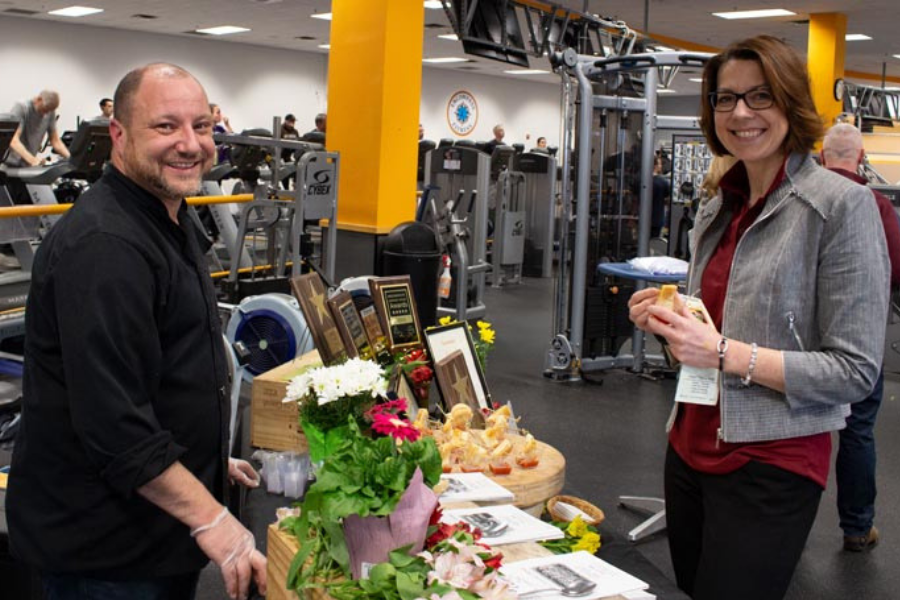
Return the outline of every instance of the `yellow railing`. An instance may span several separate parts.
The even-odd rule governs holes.
[[[52,205],[19,205],[7,207],[0,207],[0,218],[33,217],[62,214],[69,210],[74,204],[54,204]],[[187,204],[194,206],[233,203],[244,203],[253,200],[253,194],[239,194],[235,195],[186,197]]]

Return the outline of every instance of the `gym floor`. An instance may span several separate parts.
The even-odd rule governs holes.
[[[493,323],[498,337],[487,364],[488,383],[494,400],[511,403],[522,424],[538,438],[558,448],[567,458],[566,494],[581,497],[602,508],[607,515],[600,532],[608,539],[624,540],[628,531],[644,520],[641,515],[618,507],[618,495],[662,496],[663,461],[666,444],[664,425],[670,411],[675,382],[671,379],[651,380],[624,370],[611,371],[592,378],[594,382],[556,383],[541,376],[551,328],[553,280],[524,279],[522,284],[486,292],[487,320]],[[885,357],[885,395],[877,425],[879,494],[876,505],[876,523],[883,537],[880,545],[867,555],[842,552],[842,533],[838,526],[833,475],[822,498],[818,515],[786,600],[876,599],[893,598],[900,587],[900,514],[887,508],[900,498],[900,437],[895,437],[900,416],[900,355],[887,347]],[[674,581],[665,532],[635,543],[633,548]],[[201,578],[199,600],[225,598],[217,574],[209,567]],[[900,325],[888,327],[888,342],[900,339]],[[270,515],[252,514],[252,520],[272,520]]]

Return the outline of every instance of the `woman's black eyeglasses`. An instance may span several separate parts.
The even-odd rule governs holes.
[[[716,112],[730,112],[735,109],[739,100],[743,100],[748,108],[755,110],[762,110],[770,108],[774,103],[774,97],[771,91],[767,88],[754,88],[744,93],[726,92],[713,92],[709,93],[709,98],[711,105]]]

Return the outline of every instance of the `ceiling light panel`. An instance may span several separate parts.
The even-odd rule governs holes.
[[[86,16],[103,12],[103,9],[76,5],[61,9],[50,11],[47,13],[55,16],[74,17],[72,18]]]
[[[331,11],[326,13],[316,13],[311,15],[310,14],[311,18],[330,21],[332,20],[332,15]]]
[[[746,19],[765,18],[791,16],[795,16],[796,13],[783,9],[764,9],[760,10],[735,11],[711,13],[715,16],[724,19]]]
[[[504,70],[504,73],[514,75],[532,75],[549,74],[550,71],[538,69],[520,69],[516,70]]]
[[[251,31],[250,29],[236,26],[225,25],[221,26],[194,30],[198,33],[219,36]]]
[[[426,63],[439,64],[446,64],[464,62],[468,62],[468,59],[464,58],[456,57],[441,57],[437,58],[427,58],[422,61]]]
[[[861,41],[872,40],[872,37],[865,34],[860,34],[845,34],[845,41]]]

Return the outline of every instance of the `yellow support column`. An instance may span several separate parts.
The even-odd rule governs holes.
[[[844,77],[844,69],[847,20],[845,14],[835,13],[810,14],[808,45],[808,68],[811,80],[813,97],[818,111],[826,127],[830,127],[842,110],[842,102],[835,98],[835,82]]]
[[[328,81],[327,145],[329,150],[339,152],[341,158],[338,205],[338,227],[343,230],[373,235],[388,233],[397,223],[413,219],[415,212],[418,126],[421,90],[424,19],[424,4],[418,0],[333,0]],[[338,261],[342,261],[343,249],[338,250]]]

